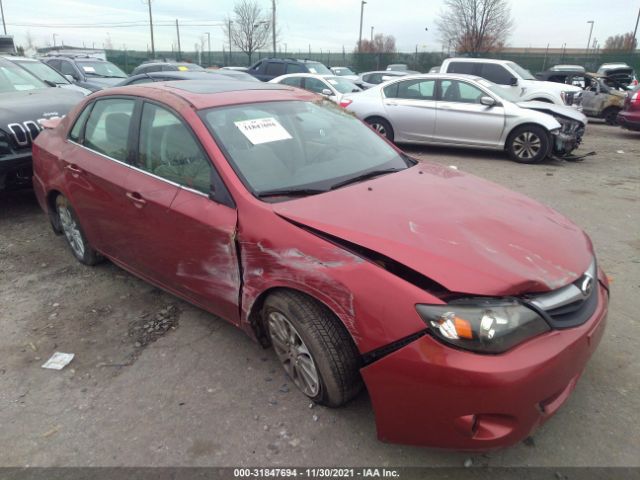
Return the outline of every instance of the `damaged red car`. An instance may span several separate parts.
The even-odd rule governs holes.
[[[33,145],[34,186],[41,207],[48,213],[54,231],[65,236],[73,256],[90,266],[105,258],[149,282],[231,322],[266,347],[272,346],[281,364],[301,392],[315,402],[332,407],[342,406],[366,387],[374,409],[380,440],[454,449],[485,450],[517,443],[558,410],[574,387],[603,334],[608,304],[608,285],[586,233],[560,214],[522,195],[456,170],[413,160],[342,109],[310,93],[281,85],[229,82],[181,81],[108,89],[88,97],[73,112],[41,134]]]

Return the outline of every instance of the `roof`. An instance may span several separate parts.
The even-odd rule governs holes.
[[[445,59],[443,63],[445,62],[460,61],[476,63],[494,63],[498,64],[509,63],[514,63],[510,60],[488,58],[454,57],[455,58],[451,58]]]
[[[169,102],[179,99],[189,103],[197,110],[221,106],[248,103],[253,103],[269,101],[302,100],[313,100],[317,98],[314,94],[284,85],[258,82],[248,82],[229,78],[225,80],[212,81],[208,80],[189,80],[149,83],[138,85],[111,88],[100,91],[93,96],[120,95],[132,95],[163,100]]]
[[[2,55],[2,59],[3,58],[9,61],[23,61],[36,62],[40,62],[40,60],[38,59],[21,56],[7,55]]]

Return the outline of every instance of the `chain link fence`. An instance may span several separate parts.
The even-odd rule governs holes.
[[[386,69],[387,65],[395,63],[407,64],[409,69],[421,72],[428,72],[430,68],[440,65],[448,55],[444,52],[424,52],[377,54],[373,53],[319,52],[299,52],[280,52],[278,56],[318,61],[328,66],[348,66],[358,72]],[[601,63],[624,62],[633,67],[636,71],[640,71],[640,53],[596,53],[585,55],[572,55],[554,52],[552,53],[503,53],[484,56],[514,61],[534,73],[542,71],[556,64],[572,64],[585,66],[588,71],[595,71]],[[248,56],[242,52],[215,51],[183,52],[179,55],[175,52],[161,52],[156,52],[155,58],[160,59],[190,61],[206,67],[213,66],[250,66]],[[138,65],[151,58],[150,52],[138,51],[106,50],[107,59],[129,73]],[[274,56],[269,52],[255,52],[252,57],[252,63],[262,58]]]

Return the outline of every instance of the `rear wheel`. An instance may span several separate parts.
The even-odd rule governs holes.
[[[272,294],[266,299],[262,312],[263,321],[277,356],[285,371],[297,387],[314,402],[331,407],[341,406],[354,397],[363,388],[359,372],[360,355],[348,332],[336,317],[326,307],[307,296],[298,292],[282,290]]]
[[[605,109],[603,113],[603,118],[608,125],[618,125],[617,117],[619,112],[620,112],[620,109],[615,107],[611,107],[606,109]]]
[[[87,240],[82,230],[75,212],[71,206],[67,198],[62,195],[58,195],[55,202],[59,225],[63,233],[72,252],[78,261],[86,265],[94,265],[100,262],[102,258],[91,246]]]
[[[544,128],[536,125],[525,125],[515,129],[509,136],[506,144],[506,148],[511,159],[517,162],[529,164],[540,162],[546,158],[550,151],[551,143],[549,134]]]
[[[368,125],[370,125],[373,130],[380,135],[387,138],[390,141],[394,142],[394,132],[392,127],[389,122],[382,118],[378,117],[372,117],[365,120]]]

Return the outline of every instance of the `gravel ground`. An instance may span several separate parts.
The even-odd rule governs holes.
[[[208,466],[213,465],[462,466],[470,458],[474,465],[511,466],[639,466],[640,368],[638,313],[640,309],[640,208],[640,135],[601,124],[590,124],[581,152],[593,150],[598,154],[579,163],[553,161],[537,166],[518,165],[495,153],[427,148],[406,148],[416,156],[459,168],[522,192],[562,212],[587,230],[594,242],[602,266],[613,279],[608,331],[572,396],[555,417],[526,442],[505,450],[475,455],[385,444],[376,440],[373,413],[366,392],[341,410],[312,407],[285,377],[271,350],[264,350],[228,324],[149,285],[107,262],[91,269],[76,263],[61,238],[53,234],[30,191],[0,194],[0,466]],[[62,372],[39,368],[54,351],[75,353],[75,359]]]

